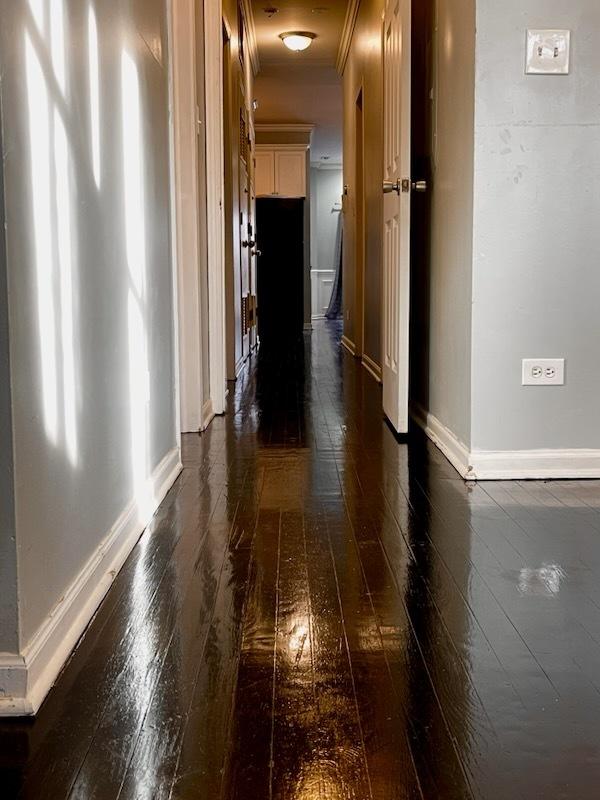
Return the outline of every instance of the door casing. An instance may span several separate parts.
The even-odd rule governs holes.
[[[410,303],[411,175],[411,0],[387,0],[383,27],[384,116],[384,181],[395,188],[384,195],[383,246],[383,322],[382,351],[383,409],[393,428],[400,434],[408,432],[409,416],[409,351]]]

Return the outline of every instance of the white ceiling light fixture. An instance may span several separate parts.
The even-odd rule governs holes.
[[[311,45],[313,40],[317,37],[315,33],[303,31],[290,31],[282,33],[279,35],[286,47],[291,50],[297,52],[305,50]]]

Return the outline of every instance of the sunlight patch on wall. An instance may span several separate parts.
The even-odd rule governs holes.
[[[45,0],[28,0],[29,7],[38,30],[43,30],[45,26]]]
[[[88,12],[88,58],[89,80],[90,120],[91,149],[93,174],[97,188],[100,188],[101,178],[100,124],[100,91],[99,68],[99,51],[97,23],[94,7],[90,5]]]
[[[67,137],[63,121],[58,112],[55,112],[55,130],[56,195],[58,254],[60,282],[60,290],[63,402],[65,446],[68,457],[72,465],[76,467],[78,460],[77,419],[77,397],[75,351],[74,316],[75,302],[73,287],[73,269],[71,203],[71,176],[72,172]]]
[[[65,108],[68,108],[67,59],[64,6],[62,0],[47,5],[37,0],[30,0],[30,6],[37,28],[35,34],[25,33],[25,65],[29,122],[29,135],[33,234],[41,383],[41,404],[44,429],[49,441],[56,446],[62,445],[70,463],[76,467],[79,460],[77,423],[78,401],[78,369],[76,353],[76,338],[77,302],[74,285],[75,262],[73,253],[75,226],[72,220],[76,186]]]
[[[50,441],[55,444],[58,436],[56,328],[56,314],[54,296],[53,259],[53,240],[51,222],[51,182],[49,98],[42,68],[30,37],[25,34],[25,56],[29,123],[33,210],[33,219],[37,289],[43,413],[45,430]]]
[[[64,13],[63,6],[63,0],[53,0],[50,6],[51,10],[50,25],[51,55],[55,78],[64,97],[66,90],[65,47]]]
[[[138,505],[140,516],[145,522],[154,509],[154,499],[149,480],[149,410],[150,396],[146,322],[145,317],[146,229],[144,194],[144,165],[139,78],[136,65],[129,53],[123,52],[121,66],[123,161],[126,252],[130,283],[128,298],[129,385],[130,393],[131,453],[131,463],[135,497]]]

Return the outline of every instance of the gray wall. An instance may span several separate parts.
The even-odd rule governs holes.
[[[10,381],[7,276],[5,230],[3,167],[0,160],[0,652],[17,652],[19,643],[17,589],[17,567],[14,510],[14,490],[12,424]],[[0,105],[0,153],[2,153],[2,111]]]
[[[339,214],[331,212],[335,204],[341,205],[342,187],[342,168],[337,169],[318,169],[314,168],[310,169],[311,182],[311,269],[330,270],[335,270],[335,248]]]
[[[91,6],[79,0],[11,0],[3,5],[0,51],[4,118],[5,176],[19,581],[22,645],[27,642],[160,460],[176,445],[169,217],[166,20],[164,0],[135,0],[121,4],[100,0]],[[97,52],[90,34],[90,7],[97,16]],[[99,103],[94,102],[93,73],[97,58]]]
[[[412,398],[453,432],[464,444],[469,445],[471,434],[471,304],[472,282],[475,25],[475,0],[451,0],[443,3],[422,3],[414,19],[416,40],[413,47],[424,50],[413,65],[415,83],[422,97],[414,97],[416,103],[428,103],[429,87],[434,86],[434,99],[429,111],[414,109],[413,149],[413,177],[430,179],[432,189],[428,197],[413,194],[413,228],[420,241],[413,241],[413,249]],[[432,238],[422,216],[428,214]],[[417,74],[418,69],[430,73],[424,78]]]
[[[596,44],[600,33],[600,13],[597,0],[577,0],[576,4],[555,0],[478,0],[477,32],[475,231],[473,297],[473,445],[475,449],[600,448],[600,373],[597,366],[600,341],[600,224],[600,50]],[[524,75],[526,28],[568,28],[572,30],[572,71],[568,77]],[[564,387],[520,387],[522,357],[566,357],[568,384]]]

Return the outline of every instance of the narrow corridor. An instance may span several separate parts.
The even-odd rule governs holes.
[[[231,391],[230,410],[203,435],[184,437],[184,470],[121,572],[36,719],[0,722],[1,797],[6,798],[216,798],[244,800],[395,800],[399,798],[517,800],[598,797],[600,773],[600,482],[464,484],[437,449],[418,434],[399,444],[382,418],[380,388],[339,345],[336,325],[320,322],[294,353],[261,353]]]

